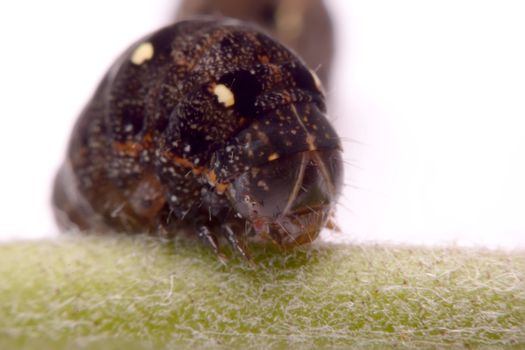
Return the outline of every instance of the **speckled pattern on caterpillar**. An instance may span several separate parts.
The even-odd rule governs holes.
[[[327,119],[324,97],[319,80],[293,53],[266,35],[244,24],[230,20],[194,20],[181,22],[159,30],[132,45],[108,71],[74,127],[66,158],[55,180],[53,202],[57,222],[63,229],[77,228],[84,231],[164,234],[170,236],[181,229],[192,232],[206,243],[220,256],[219,238],[224,237],[239,254],[249,257],[246,241],[271,241],[284,248],[313,241],[329,220],[340,193],[342,177],[341,147],[339,138]]]

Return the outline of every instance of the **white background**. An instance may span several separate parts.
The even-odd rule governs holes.
[[[332,107],[331,116],[344,140],[347,180],[338,220],[345,234],[328,233],[330,239],[349,241],[381,241],[422,244],[451,244],[514,248],[525,246],[525,2],[505,0],[483,1],[454,0],[430,1],[330,0],[329,4],[338,30],[337,45],[338,49],[333,86],[327,88]],[[112,60],[134,40],[168,22],[176,7],[171,0],[130,1],[88,1],[47,0],[43,1],[1,1],[0,10],[0,240],[57,236],[49,207],[49,199],[53,175],[62,159],[73,122]]]

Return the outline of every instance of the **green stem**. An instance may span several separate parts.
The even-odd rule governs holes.
[[[256,269],[232,255],[225,267],[210,253],[195,242],[182,241],[170,242],[146,237],[72,236],[57,240],[8,243],[0,246],[0,348],[97,348],[102,344],[107,348],[162,346],[237,348],[254,347],[272,348],[373,347],[432,347],[437,345],[464,346],[506,346],[519,348],[525,345],[525,255],[523,251],[512,252],[451,248],[322,245],[286,252],[260,247],[253,250]]]

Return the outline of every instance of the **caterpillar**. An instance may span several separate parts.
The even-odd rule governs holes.
[[[295,54],[262,32],[238,21],[201,19],[180,22],[161,29],[141,39],[124,52],[109,69],[74,126],[65,159],[55,179],[52,199],[55,216],[60,228],[87,231],[163,234],[170,236],[183,229],[203,240],[219,257],[223,257],[220,246],[224,239],[242,256],[249,258],[248,241],[270,241],[282,247],[292,247],[313,241],[328,223],[340,194],[343,170],[340,139],[327,118],[325,99],[319,79]]]

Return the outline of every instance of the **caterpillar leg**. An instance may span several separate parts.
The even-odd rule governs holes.
[[[242,256],[251,264],[253,265],[249,251],[246,246],[244,241],[240,240],[233,230],[230,225],[226,224],[222,224],[222,232],[224,236],[231,246],[236,251]]]
[[[210,248],[211,248],[221,263],[226,264],[228,260],[226,256],[225,255],[221,253],[219,246],[218,241],[214,234],[211,232],[207,226],[200,226],[197,228],[197,232],[200,239]]]

